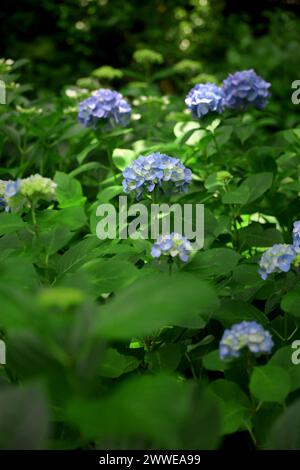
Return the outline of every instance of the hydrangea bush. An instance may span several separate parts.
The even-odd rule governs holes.
[[[230,74],[225,80],[222,71],[214,78],[221,86],[210,83],[197,84],[189,94],[163,95],[157,85],[159,78],[142,83],[128,80],[115,91],[100,88],[96,75],[66,86],[61,96],[31,101],[22,87],[15,86],[19,69],[12,66],[11,77],[8,104],[0,106],[1,179],[0,184],[0,288],[1,296],[0,339],[6,347],[6,362],[0,369],[0,409],[5,411],[0,420],[0,448],[61,449],[225,449],[234,445],[242,449],[297,448],[300,410],[299,321],[300,282],[299,133],[297,111],[288,118],[281,112],[281,103],[269,94],[269,84],[250,69]],[[171,225],[169,233],[151,238],[97,238],[98,206],[107,203],[121,233],[119,197],[127,195],[127,202],[146,209],[164,203],[179,205],[204,203],[204,247],[197,251],[188,239]],[[140,52],[135,57],[140,69],[151,55]],[[14,416],[17,409],[18,419],[6,421],[6,416]]]

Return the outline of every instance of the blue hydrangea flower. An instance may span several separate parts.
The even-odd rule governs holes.
[[[4,193],[6,197],[12,197],[19,193],[20,189],[20,179],[13,181],[10,180],[6,182],[5,189],[5,193]]]
[[[271,353],[274,344],[270,333],[264,329],[261,325],[254,321],[245,321],[234,325],[229,329],[225,330],[219,345],[219,352],[221,360],[239,357],[243,348],[248,348],[250,352],[255,354],[264,353]]]
[[[122,182],[125,193],[134,192],[137,199],[140,199],[143,193],[146,192],[150,193],[157,187],[165,192],[170,193],[185,191],[188,185],[191,181],[191,170],[187,169],[179,160],[157,152],[158,153],[152,153],[147,156],[141,156],[128,166],[123,172],[123,182]]]
[[[193,117],[197,119],[200,118],[210,112],[216,112],[221,113],[224,107],[223,104],[223,92],[222,88],[212,83],[207,83],[205,84],[198,84],[190,90],[185,100],[185,103],[192,112]]]
[[[300,221],[295,221],[293,225],[293,243],[294,249],[298,252],[300,252]]]
[[[295,257],[296,253],[292,245],[282,244],[276,244],[264,252],[261,258],[260,263],[259,273],[264,281],[266,280],[268,275],[272,273],[281,272],[288,272]]]
[[[251,70],[239,71],[231,74],[223,81],[224,99],[224,103],[227,108],[241,110],[245,109],[250,105],[262,110],[267,104],[270,94],[268,90],[271,84],[262,79],[259,75],[258,76],[252,68]]]
[[[192,245],[186,237],[181,235],[177,233],[172,233],[168,235],[163,235],[159,237],[153,245],[151,251],[151,256],[154,258],[159,258],[162,256],[169,256],[174,257],[178,256],[180,260],[184,262],[188,261],[189,255],[192,250]]]
[[[78,107],[78,121],[86,127],[94,127],[98,124],[99,120],[105,121],[107,128],[111,129],[118,126],[126,126],[130,120],[131,114],[131,107],[121,94],[115,91],[107,89],[100,89],[93,92],[91,96],[80,103]]]

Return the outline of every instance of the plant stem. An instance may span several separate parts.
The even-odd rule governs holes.
[[[35,205],[32,201],[31,206],[31,213],[33,226],[36,237],[38,238],[39,236],[38,224],[37,223],[35,209]]]
[[[187,359],[189,363],[190,367],[193,377],[193,379],[197,381],[198,379],[197,374],[196,374],[194,366],[190,358],[188,353],[186,351],[185,356]]]

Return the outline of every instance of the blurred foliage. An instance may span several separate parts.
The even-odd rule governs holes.
[[[213,449],[226,446],[228,436],[242,448],[299,448],[300,367],[291,363],[291,343],[299,327],[299,269],[262,280],[257,273],[258,261],[263,250],[277,243],[290,243],[292,222],[300,217],[300,136],[298,107],[291,103],[291,82],[297,78],[300,55],[299,17],[284,10],[268,13],[235,15],[230,2],[202,0],[158,0],[142,3],[137,0],[48,0],[5,3],[0,15],[6,15],[1,25],[5,42],[0,63],[0,79],[6,82],[7,103],[0,106],[0,179],[24,177],[37,172],[54,179],[58,186],[56,203],[38,207],[34,222],[29,211],[22,214],[0,212],[0,336],[7,344],[7,364],[0,368],[0,449],[55,449]],[[205,203],[205,246],[187,264],[176,265],[171,277],[167,264],[156,265],[151,257],[149,240],[99,240],[95,234],[97,205],[109,201],[117,207],[118,197],[123,192],[121,171],[138,155],[156,151],[171,154],[193,170],[193,180],[188,193],[177,196],[176,203]],[[262,111],[250,109],[240,114],[226,113],[197,122],[185,108],[184,98],[192,84],[202,81],[222,82],[228,72],[252,67],[273,85],[269,106]],[[77,105],[94,90],[104,85],[120,90],[131,103],[133,111],[130,127],[103,135],[77,124]],[[275,342],[274,355],[224,363],[219,359],[218,346],[224,329],[238,321],[254,319],[271,331]]]
[[[246,2],[242,4],[232,0],[154,0],[150,2],[135,0],[69,0],[62,2],[58,0],[23,0],[14,2],[7,1],[2,4],[0,15],[2,35],[5,39],[0,48],[0,56],[16,59],[27,57],[31,62],[25,74],[26,83],[32,82],[37,89],[58,90],[68,81],[73,82],[78,78],[89,76],[96,69],[94,75],[101,80],[112,80],[118,85],[121,79],[128,81],[132,76],[126,74],[126,69],[139,70],[140,61],[154,64],[156,72],[161,69],[163,57],[165,68],[169,68],[168,85],[168,90],[182,91],[183,82],[177,79],[177,74],[183,75],[186,67],[186,75],[200,73],[215,75],[220,79],[221,72],[253,67],[268,80],[273,77],[273,93],[283,98],[287,83],[295,79],[294,70],[299,62],[300,48],[299,28],[300,21],[290,5],[290,11],[276,8],[283,5],[278,1]],[[124,70],[123,74],[107,67]]]

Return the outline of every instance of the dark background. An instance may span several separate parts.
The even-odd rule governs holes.
[[[236,48],[244,54],[245,32],[242,28],[248,28],[248,34],[253,40],[254,47],[258,47],[255,41],[265,35],[270,38],[270,43],[281,40],[280,36],[291,42],[290,34],[299,35],[300,31],[299,23],[295,24],[300,15],[300,0],[267,0],[253,1],[231,0],[153,0],[149,1],[133,0],[24,0],[18,1],[2,0],[0,11],[1,33],[0,56],[14,59],[27,58],[31,60],[24,73],[27,81],[33,82],[41,88],[57,90],[67,82],[72,84],[80,77],[89,76],[92,70],[102,65],[110,65],[120,68],[132,68],[132,54],[136,49],[148,47],[162,53],[165,59],[165,66],[170,66],[179,61],[186,58],[203,61],[205,71],[218,73],[218,64],[222,63],[222,70],[233,67],[228,59],[228,52]],[[291,17],[290,23],[286,25],[284,21],[276,20],[279,25],[274,31],[274,17],[279,18],[282,13]],[[183,50],[180,45],[186,38],[189,42],[189,46]]]

